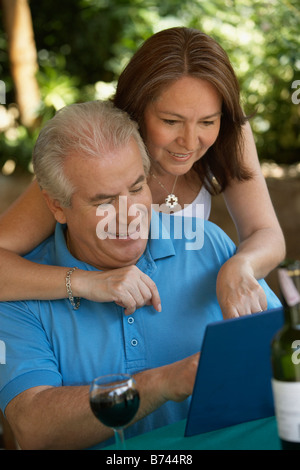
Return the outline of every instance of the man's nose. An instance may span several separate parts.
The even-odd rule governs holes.
[[[124,226],[124,228],[127,227],[128,221],[128,200],[127,196],[120,196],[119,199],[117,215],[117,217],[119,225]]]
[[[117,221],[120,227],[125,230],[132,221],[133,220],[137,217],[137,211],[136,207],[137,205],[134,198],[132,198],[129,196],[121,196],[120,195],[119,200],[117,215]]]

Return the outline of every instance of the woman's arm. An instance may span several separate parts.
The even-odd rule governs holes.
[[[0,301],[35,299],[59,299],[67,297],[65,278],[69,267],[43,265],[31,262],[19,256],[31,250],[51,234],[54,229],[55,221],[45,202],[37,184],[33,183],[29,188],[5,214],[0,218]],[[106,272],[77,270],[72,275],[72,292],[75,297],[80,297],[99,302],[108,302],[113,301],[124,307],[126,315],[131,314],[138,308],[151,303],[156,310],[161,311],[161,300],[155,283],[135,266],[127,267]]]
[[[243,182],[233,182],[224,192],[224,198],[229,212],[235,224],[239,238],[239,245],[236,255],[224,264],[220,271],[217,282],[217,295],[225,318],[243,315],[256,312],[267,308],[266,299],[264,292],[256,280],[266,277],[269,273],[273,269],[281,262],[285,255],[285,241],[270,198],[266,183],[261,171],[255,145],[250,126],[248,123],[245,127],[245,147],[244,160],[246,164],[252,171],[254,176],[251,180]]]
[[[33,263],[20,256],[30,251],[50,235],[54,231],[55,221],[47,206],[36,181],[35,180],[18,199],[0,218],[0,281],[1,285],[0,296],[0,301],[34,298],[60,298],[65,296],[64,279],[66,272],[66,268],[50,267],[44,266]]]
[[[55,225],[55,220],[46,203],[43,197],[36,181],[34,181],[27,189],[0,217],[0,248],[8,250],[21,255],[26,254],[53,233]]]

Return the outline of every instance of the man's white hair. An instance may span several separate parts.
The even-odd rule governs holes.
[[[124,112],[113,106],[111,102],[91,101],[84,103],[74,104],[65,107],[58,111],[54,117],[47,122],[41,131],[35,145],[33,152],[33,164],[36,177],[39,184],[51,197],[59,201],[63,207],[70,207],[71,199],[75,189],[64,173],[64,163],[66,158],[76,154],[84,158],[103,158],[115,150],[126,147],[132,138],[136,141],[140,151],[146,176],[150,168],[150,161],[143,141],[139,133],[137,124]]]

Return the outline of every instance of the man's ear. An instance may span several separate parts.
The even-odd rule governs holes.
[[[66,219],[64,211],[64,209],[60,204],[58,200],[54,199],[44,190],[42,190],[42,193],[50,210],[53,214],[55,218],[58,222],[62,224],[66,223]]]

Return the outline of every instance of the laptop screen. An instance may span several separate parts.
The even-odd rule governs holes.
[[[274,408],[271,384],[272,371],[271,364],[271,341],[276,332],[282,327],[284,320],[283,307],[263,312],[210,324],[206,328],[197,374],[186,425],[185,436],[189,436],[214,430],[251,420],[263,418],[274,415]]]

